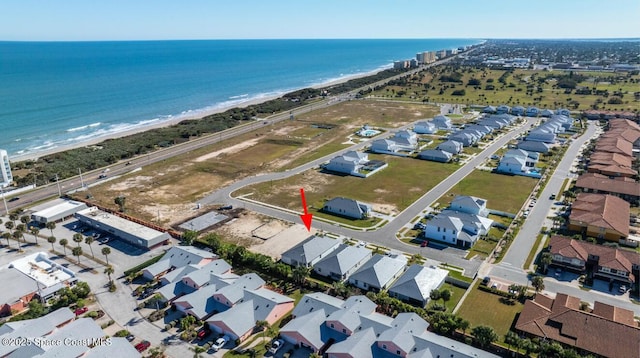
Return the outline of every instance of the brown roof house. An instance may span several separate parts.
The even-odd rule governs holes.
[[[604,152],[617,153],[629,156],[633,155],[632,149],[633,149],[632,143],[622,138],[617,137],[615,138],[603,138],[597,141],[595,150],[599,152]]]
[[[634,319],[632,311],[596,302],[592,313],[579,310],[580,302],[579,298],[558,293],[555,299],[538,293],[534,300],[527,300],[515,324],[516,331],[532,337],[554,340],[562,344],[576,348],[579,354],[595,354],[601,356],[617,358],[637,357],[640,350],[640,329]]]
[[[640,283],[639,277],[640,273],[640,255],[632,251],[618,249],[616,248],[598,245],[576,240],[562,236],[552,236],[548,247],[552,257],[552,265],[563,267],[572,271],[576,271],[580,273],[587,273],[588,279],[599,278],[608,281],[615,281],[625,284],[636,285],[636,290]]]
[[[579,193],[572,205],[568,228],[569,230],[578,231],[588,236],[598,238],[603,238],[609,241],[625,243],[629,233],[630,204],[627,202],[615,196],[602,194]]]
[[[620,177],[613,179],[601,174],[593,173],[586,173],[580,176],[579,176],[576,182],[576,187],[581,189],[587,193],[609,194],[620,198],[632,204],[636,205],[640,205],[640,183],[630,178]]]

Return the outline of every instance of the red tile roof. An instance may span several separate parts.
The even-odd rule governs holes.
[[[527,300],[514,327],[518,330],[536,336],[550,339],[607,357],[637,357],[640,350],[640,330],[635,322],[629,322],[629,314],[633,319],[633,312],[621,309],[596,302],[593,313],[583,312],[574,306],[580,302],[578,298],[558,293],[555,300],[537,293],[535,300]],[[607,315],[601,317],[596,312]],[[549,300],[553,302],[550,306]],[[619,316],[620,320],[615,319]]]
[[[626,238],[629,234],[630,204],[622,199],[611,195],[586,193],[579,193],[571,206],[570,222],[578,221],[593,226],[616,231]]]
[[[640,255],[632,251],[624,250],[590,243],[576,240],[567,237],[554,235],[550,238],[550,253],[553,255],[560,255],[567,258],[576,258],[586,262],[589,254],[594,255],[599,257],[598,266],[605,267],[622,271],[631,272],[633,264],[640,265]],[[634,278],[631,274],[629,279],[633,280]]]
[[[622,180],[622,178],[610,179],[606,176],[593,173],[587,173],[580,176],[576,182],[576,187],[612,193],[623,194],[636,197],[640,196],[640,183],[630,178],[623,178],[628,180]]]
[[[595,150],[597,152],[603,152],[618,153],[623,154],[629,156],[633,156],[633,148],[632,143],[622,138],[617,137],[615,138],[605,138],[599,139],[596,145]]]
[[[594,152],[589,159],[589,164],[603,164],[608,165],[615,164],[626,167],[631,168],[632,166],[633,159],[631,156],[627,156],[623,154],[618,153],[602,152]]]

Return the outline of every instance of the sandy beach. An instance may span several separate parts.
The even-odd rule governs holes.
[[[134,129],[93,138],[85,142],[71,144],[66,146],[62,146],[38,152],[12,156],[11,161],[16,162],[31,160],[36,160],[41,157],[52,154],[66,151],[71,149],[94,145],[96,145],[108,139],[124,137],[134,134],[139,133],[158,128],[167,127],[174,125],[182,121],[187,120],[201,119],[212,114],[221,113],[233,108],[242,108],[266,102],[281,97],[283,94],[249,100],[235,105],[231,105],[227,107],[221,107],[207,111],[199,111],[197,115],[187,115],[161,121],[161,122],[139,127]],[[346,76],[336,80],[327,82],[312,86],[312,88],[322,88],[331,86],[346,82],[353,79],[370,76],[375,74],[385,69],[379,69],[370,72]]]

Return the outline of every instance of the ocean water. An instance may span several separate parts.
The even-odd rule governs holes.
[[[147,126],[164,120],[193,116],[213,109],[230,107],[252,99],[282,94],[292,90],[320,84],[344,77],[390,67],[394,60],[414,58],[417,52],[454,48],[478,43],[480,40],[458,39],[408,39],[404,40],[240,40],[172,41],[86,42],[0,42],[0,148],[7,150],[11,156],[18,157],[79,143],[135,128]]]

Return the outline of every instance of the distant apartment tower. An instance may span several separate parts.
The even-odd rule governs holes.
[[[445,50],[441,50],[436,53],[436,54],[438,58],[438,59],[442,59],[446,57],[447,55],[447,51]]]
[[[436,61],[436,55],[434,51],[429,51],[431,52],[425,52],[417,53],[416,55],[416,59],[419,64],[425,64],[432,63]]]
[[[6,150],[0,149],[0,186],[5,187],[11,184],[13,180],[8,154]]]
[[[409,60],[402,60],[400,61],[395,61],[393,64],[393,68],[396,69],[406,69],[411,67],[411,61]]]

